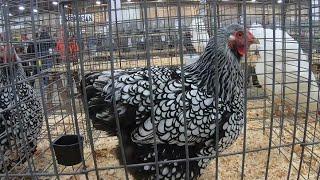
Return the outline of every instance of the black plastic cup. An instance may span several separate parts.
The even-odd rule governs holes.
[[[84,137],[80,136],[80,143],[79,141],[78,135],[63,135],[53,141],[53,146],[55,154],[58,164],[60,164],[66,166],[70,166],[75,165],[81,162],[82,161],[81,154],[82,153],[83,155],[83,141]],[[81,143],[81,152],[80,149],[80,145]]]

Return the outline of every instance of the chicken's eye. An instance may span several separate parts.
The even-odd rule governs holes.
[[[238,32],[237,35],[238,37],[242,37],[244,35],[240,32]]]

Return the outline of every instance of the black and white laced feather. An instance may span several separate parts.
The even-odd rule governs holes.
[[[157,143],[159,161],[163,161],[186,158],[185,149],[185,143],[188,142],[189,152],[189,158],[212,156],[216,155],[216,127],[218,122],[219,135],[218,150],[222,151],[232,144],[238,137],[244,124],[243,75],[239,62],[239,57],[226,46],[217,46],[217,44],[226,44],[227,34],[223,28],[218,34],[223,37],[216,38],[219,43],[215,44],[213,39],[209,41],[207,48],[198,61],[184,68],[184,76],[182,76],[181,69],[177,67],[151,67],[151,77],[148,76],[148,68],[140,68],[125,70],[115,70],[114,75],[115,97],[113,93],[112,79],[110,71],[91,73],[85,76],[86,90],[90,117],[95,128],[107,132],[111,135],[117,135],[117,128],[114,113],[118,112],[121,132],[127,164],[155,162],[154,143],[154,138]],[[184,179],[186,175],[186,162],[181,162],[159,164],[160,179]],[[155,179],[155,165],[146,165],[142,167],[128,168],[136,179]],[[196,179],[208,164],[210,158],[189,161],[189,175],[190,179]],[[185,85],[185,94],[186,120],[183,115],[183,102],[182,77],[184,77]],[[154,104],[154,122],[156,131],[154,136],[151,114],[151,93]],[[215,77],[218,78],[218,107],[215,106]],[[122,156],[119,150],[118,157],[123,164]],[[185,135],[184,122],[187,126],[187,138]],[[215,76],[215,67],[218,67],[218,74]],[[115,99],[116,109],[112,106]],[[152,85],[148,82],[151,78]],[[216,112],[218,117],[216,121]],[[152,89],[150,93],[150,85]]]
[[[8,171],[16,165],[24,163],[27,159],[27,157],[31,157],[35,150],[38,138],[42,125],[42,106],[34,89],[25,80],[26,76],[21,64],[17,62],[11,70],[8,65],[0,66],[0,173],[4,173],[7,169]],[[16,79],[13,83],[12,78]]]

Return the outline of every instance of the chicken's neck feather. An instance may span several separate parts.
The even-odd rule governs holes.
[[[233,93],[231,92],[237,85],[239,88],[243,88],[243,73],[240,66],[240,57],[237,55],[230,49],[227,46],[226,38],[218,38],[216,44],[213,39],[210,40],[204,52],[200,57],[198,61],[185,67],[185,70],[189,78],[192,78],[198,81],[198,86],[208,92],[208,94],[214,94],[215,89],[216,85],[215,83],[215,79],[218,78],[218,88],[219,94],[227,96],[228,93]],[[216,77],[216,72],[218,73]]]

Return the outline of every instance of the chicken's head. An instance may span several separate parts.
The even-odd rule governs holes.
[[[246,37],[245,35],[245,31],[243,26],[236,24],[232,24],[234,25],[231,25],[226,28],[229,36],[228,39],[228,46],[230,49],[241,57],[243,57],[248,49],[249,49],[250,45],[255,44],[259,44],[259,40],[255,38],[253,34],[247,30],[246,33]]]

